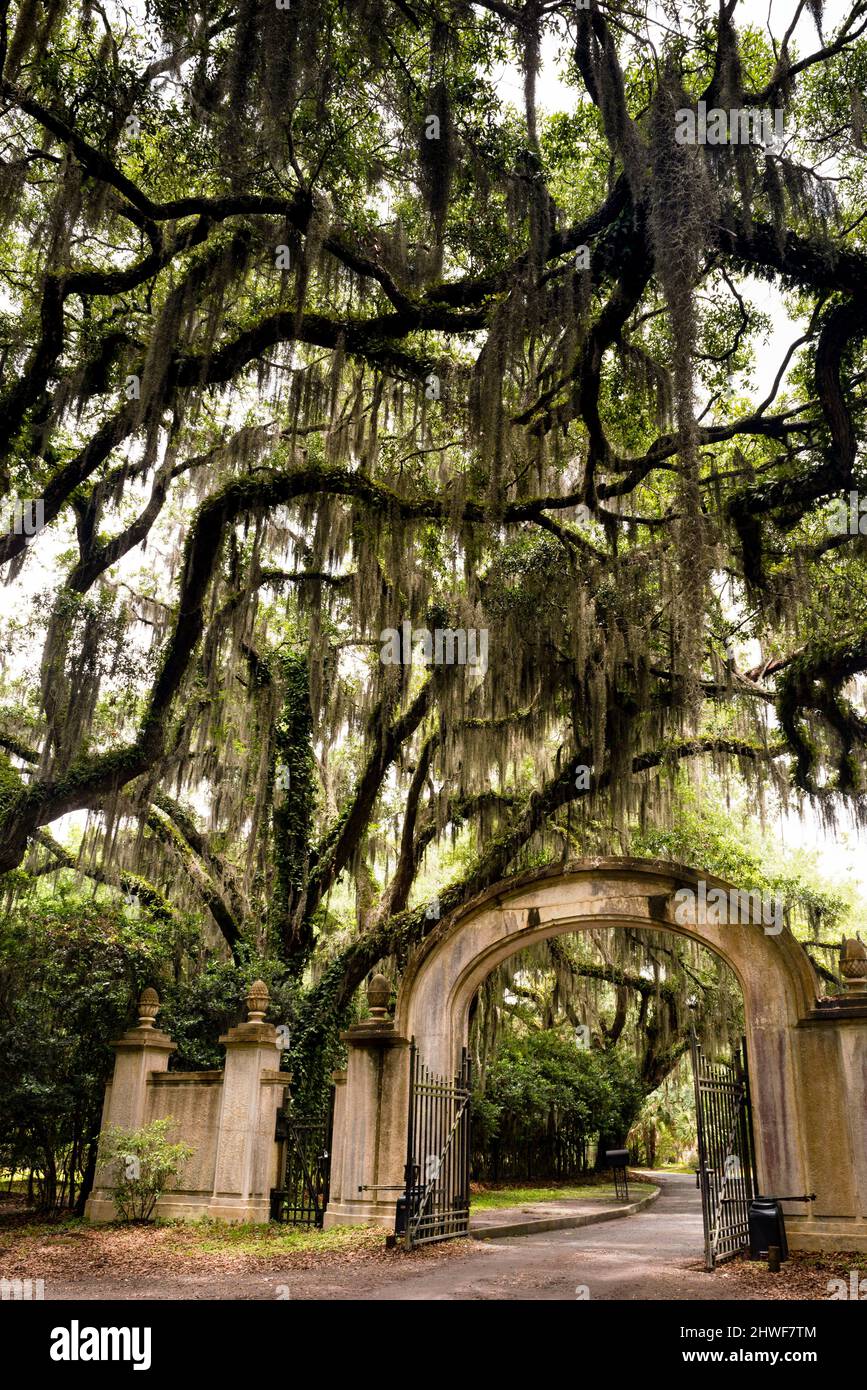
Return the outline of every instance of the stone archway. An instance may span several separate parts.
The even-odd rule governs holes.
[[[496,965],[520,949],[551,936],[601,926],[638,926],[662,929],[691,937],[721,957],[733,970],[743,991],[760,1191],[773,1196],[817,1192],[814,1206],[786,1206],[793,1248],[867,1248],[867,995],[817,1006],[817,979],[809,959],[791,933],[762,918],[760,902],[714,877],[668,862],[607,857],[582,860],[530,873],[499,883],[439,925],[412,956],[402,981],[394,1020],[374,1020],[348,1030],[348,1072],[338,1075],[331,1192],[325,1224],[369,1220],[390,1228],[405,1161],[409,1039],[414,1037],[424,1062],[435,1071],[452,1073],[467,1039],[469,1007],[479,985]],[[722,891],[741,919],[717,925],[712,911],[703,920],[699,904],[714,889]]]

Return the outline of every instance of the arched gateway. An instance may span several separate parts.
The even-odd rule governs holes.
[[[817,1004],[818,982],[809,958],[789,931],[763,917],[760,900],[708,875],[668,862],[609,857],[581,860],[504,880],[440,923],[411,958],[401,984],[394,1020],[382,1016],[352,1027],[345,1036],[350,1049],[346,1073],[338,1073],[332,1145],[331,1196],[325,1216],[325,1226],[371,1221],[392,1229],[397,1191],[404,1181],[408,1116],[410,1040],[414,1037],[420,1058],[434,1073],[454,1073],[467,1040],[469,1011],[475,991],[495,966],[519,950],[548,937],[598,926],[658,928],[691,937],[720,956],[733,970],[743,990],[759,1188],[766,1195],[818,1194],[808,1216],[802,1207],[786,1207],[790,1244],[797,1249],[867,1249],[867,994],[851,994]],[[729,911],[714,910],[724,894]]]

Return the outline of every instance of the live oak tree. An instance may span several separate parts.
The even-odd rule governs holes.
[[[554,855],[619,847],[625,826],[665,821],[675,767],[708,763],[717,775],[809,799],[822,817],[846,799],[860,815],[866,731],[860,680],[867,666],[864,537],[833,519],[860,485],[867,274],[863,218],[867,2],[826,33],[819,0],[765,29],[732,0],[643,14],[620,0],[452,3],[438,0],[144,0],[143,4],[0,2],[2,233],[0,484],[9,502],[39,501],[43,529],[9,524],[0,545],[7,580],[0,863],[11,892],[70,864],[110,888],[203,909],[216,951],[272,950],[310,987],[296,1042],[303,1062],[336,1026],[372,966],[404,957],[439,919],[512,870]],[[411,627],[488,632],[488,668],[382,662],[383,631]],[[783,112],[782,143],[680,144],[677,111],[705,108]],[[751,374],[768,320],[752,300],[761,280],[777,288],[790,332],[765,393]],[[419,877],[456,834],[475,849],[432,908]],[[568,114],[544,114],[537,89],[543,52],[575,95]],[[329,903],[352,885],[357,931],[336,932]],[[496,78],[504,70],[523,74],[523,103],[509,105]],[[58,824],[72,811],[89,815],[80,846]]]

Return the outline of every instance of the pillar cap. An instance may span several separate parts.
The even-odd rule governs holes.
[[[275,1049],[278,1047],[276,1027],[270,1023],[249,1021],[230,1028],[226,1034],[220,1036],[218,1040],[221,1045],[228,1045],[267,1046]],[[289,1074],[280,1073],[285,1076]]]
[[[257,978],[251,985],[245,1000],[247,1007],[249,1023],[262,1023],[270,1001],[270,994],[267,986],[263,980]]]
[[[151,1026],[138,1026],[128,1030],[119,1038],[112,1041],[111,1045],[116,1051],[133,1049],[175,1052],[177,1047],[170,1035]]]
[[[354,1046],[409,1046],[410,1040],[397,1032],[395,1022],[390,1018],[384,1019],[371,1019],[351,1025],[348,1029],[341,1031],[339,1035],[340,1039]]]
[[[243,1023],[229,1029],[227,1033],[219,1037],[219,1042],[224,1045],[236,1045],[278,1047],[278,1041],[276,1025],[264,1022],[264,1017],[270,1002],[270,993],[264,981],[257,979],[252,983],[246,996],[248,1019]]]
[[[843,990],[850,994],[859,995],[867,991],[867,948],[860,938],[860,932],[853,938],[843,938],[840,950],[840,969]]]
[[[144,1029],[152,1029],[154,1025],[154,1020],[160,1008],[159,996],[153,987],[145,987],[140,996],[138,1006],[138,1027]]]
[[[115,1050],[132,1049],[145,1049],[171,1051],[177,1050],[177,1046],[168,1034],[155,1028],[154,1020],[160,1008],[159,998],[155,989],[147,986],[141,993],[138,1004],[138,1024],[127,1030],[120,1038],[113,1040],[111,1045]]]
[[[380,972],[376,972],[371,978],[366,991],[367,999],[372,1019],[377,1021],[389,1019],[388,1004],[391,992],[391,986],[386,976]]]

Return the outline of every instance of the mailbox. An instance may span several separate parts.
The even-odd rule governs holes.
[[[761,1197],[750,1201],[748,1211],[750,1254],[751,1259],[766,1259],[770,1245],[779,1247],[781,1261],[789,1259],[784,1217],[780,1198]]]
[[[627,1167],[629,1154],[627,1149],[615,1149],[606,1151],[606,1161],[613,1172],[615,1189],[618,1199],[629,1201]]]

